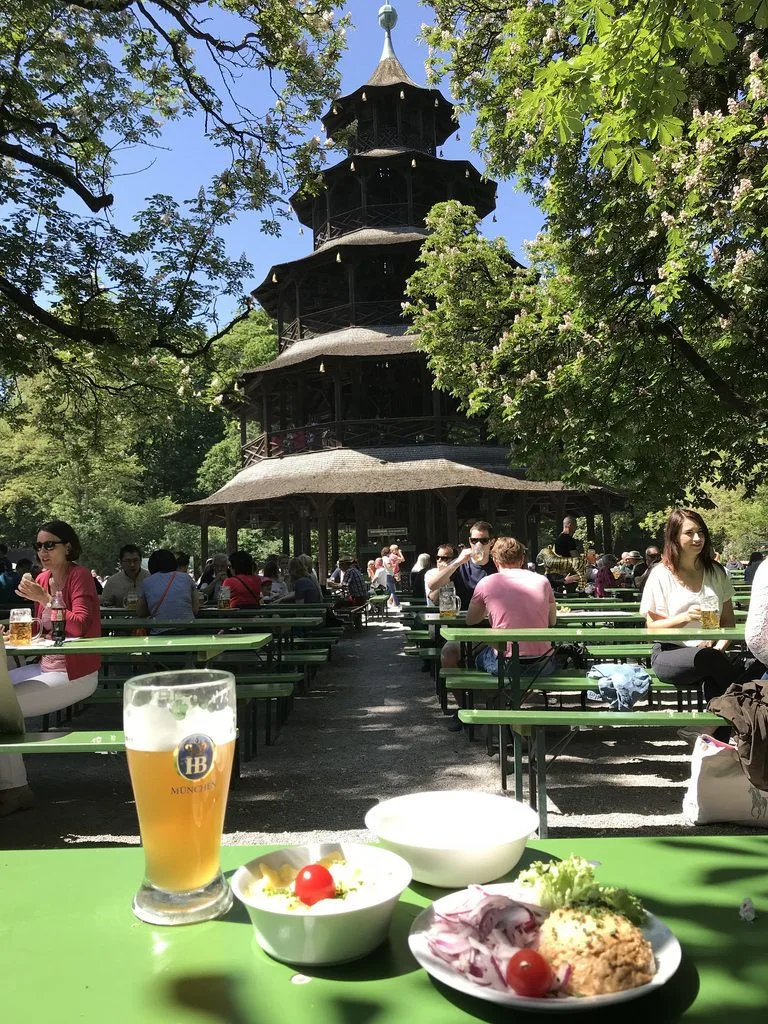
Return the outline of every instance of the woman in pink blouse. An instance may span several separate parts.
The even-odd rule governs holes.
[[[100,606],[91,570],[75,563],[82,549],[76,531],[66,522],[54,520],[41,525],[34,546],[43,570],[34,581],[28,573],[22,578],[17,591],[18,596],[36,602],[35,614],[42,620],[44,635],[51,632],[51,603],[56,593],[61,592],[65,609],[65,637],[97,637],[101,635]],[[96,689],[101,658],[96,655],[71,655],[64,646],[44,656],[39,663],[26,665],[9,672],[24,718],[48,714],[63,709],[87,698]],[[0,817],[29,808],[34,804],[21,755],[0,755]]]

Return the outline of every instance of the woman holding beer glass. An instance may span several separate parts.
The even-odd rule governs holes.
[[[57,592],[61,592],[65,609],[65,636],[70,637],[97,637],[101,635],[100,605],[90,570],[75,563],[82,549],[76,531],[66,522],[54,520],[41,525],[34,547],[43,570],[34,581],[29,573],[23,576],[16,592],[19,597],[36,602],[35,615],[42,620],[44,634],[51,634],[51,604]],[[51,654],[43,656],[39,664],[26,665],[9,672],[24,718],[42,715],[61,710],[87,698],[97,687],[100,656],[62,654],[54,647]],[[33,806],[33,794],[28,784],[22,756],[0,754],[0,817]]]
[[[707,526],[699,513],[689,509],[675,509],[667,520],[662,561],[653,567],[647,579],[640,607],[649,629],[669,629],[707,625],[703,617],[720,620],[713,625],[733,626],[735,622],[732,601],[735,591],[723,568],[714,558],[714,550]],[[741,672],[724,651],[729,641],[689,640],[682,643],[661,642],[653,645],[651,665],[659,679],[686,688],[699,684],[706,701],[722,694]],[[711,611],[703,607],[711,603]]]

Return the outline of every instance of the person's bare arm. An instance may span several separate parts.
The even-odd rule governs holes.
[[[557,607],[556,603],[553,598],[549,605],[549,626],[553,628],[556,624],[557,616]]]
[[[472,553],[471,548],[466,548],[453,560],[443,567],[430,571],[434,574],[430,578],[429,584],[430,592],[429,596],[431,600],[435,601],[437,591],[450,580],[453,574],[459,566],[467,562],[471,559]]]
[[[146,599],[143,594],[139,594],[136,604],[136,617],[143,618],[149,617],[149,611]]]
[[[678,628],[685,625],[689,622],[701,622],[701,612],[698,607],[694,607],[671,617],[658,612],[652,611],[648,612],[646,618],[646,627],[649,629],[667,629]]]
[[[473,626],[478,624],[487,619],[487,611],[483,601],[473,597],[470,601],[466,614],[465,624],[468,626]]]

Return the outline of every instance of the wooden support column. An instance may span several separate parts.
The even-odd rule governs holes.
[[[262,396],[262,431],[264,435],[264,447],[265,457],[269,457],[270,451],[271,415],[270,404],[266,388],[263,389]]]
[[[328,556],[328,529],[329,513],[335,502],[335,496],[317,496],[312,499],[318,519],[318,548],[317,552],[318,572],[318,577],[322,584],[327,578],[329,569]]]
[[[237,524],[237,514],[239,505],[226,505],[225,510],[226,549],[228,554],[237,550],[238,527]]]
[[[613,550],[613,537],[611,517],[610,505],[606,499],[603,510],[603,551],[610,554]]]
[[[240,463],[241,467],[244,467],[246,463],[245,446],[247,442],[247,423],[245,413],[241,413],[239,418],[240,434],[240,445],[241,449],[240,458]]]
[[[585,551],[589,543],[597,543],[595,528],[595,519],[594,512],[592,511],[585,514],[586,526]]]
[[[344,412],[342,406],[342,401],[343,397],[342,390],[341,371],[338,367],[334,369],[332,377],[334,393],[334,415],[336,436],[339,442],[343,443],[344,435]]]
[[[513,536],[524,544],[526,543],[527,529],[527,505],[524,493],[517,491],[509,494],[510,513],[511,527]]]
[[[282,553],[285,555],[290,555],[291,547],[291,536],[290,523],[286,513],[286,518],[283,519],[282,524]]]
[[[443,489],[435,492],[442,502],[445,508],[447,533],[446,542],[453,544],[460,539],[458,535],[457,508],[459,503],[466,492],[466,489],[452,488]]]
[[[355,541],[356,553],[358,553],[367,546],[367,532],[370,519],[370,514],[371,510],[370,499],[367,495],[356,495],[353,500],[355,516]]]
[[[338,518],[335,501],[331,509],[330,522],[330,528],[331,534],[330,543],[331,547],[330,552],[330,562],[334,567],[338,560],[339,554]]]
[[[434,562],[438,544],[442,542],[442,537],[438,538],[438,533],[436,525],[436,513],[438,502],[433,492],[429,491],[424,494],[424,504],[426,515],[426,550]]]
[[[200,526],[201,530],[201,539],[200,543],[201,551],[201,560],[200,573],[209,556],[209,536],[208,532],[209,520],[209,512],[204,510],[201,514]]]

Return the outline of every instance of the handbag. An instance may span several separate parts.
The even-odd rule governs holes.
[[[691,777],[683,802],[683,813],[690,824],[707,824],[717,822],[724,822],[759,828],[768,826],[768,793],[753,786],[742,769],[736,749],[729,744],[724,744],[706,734],[697,738],[691,758]]]

